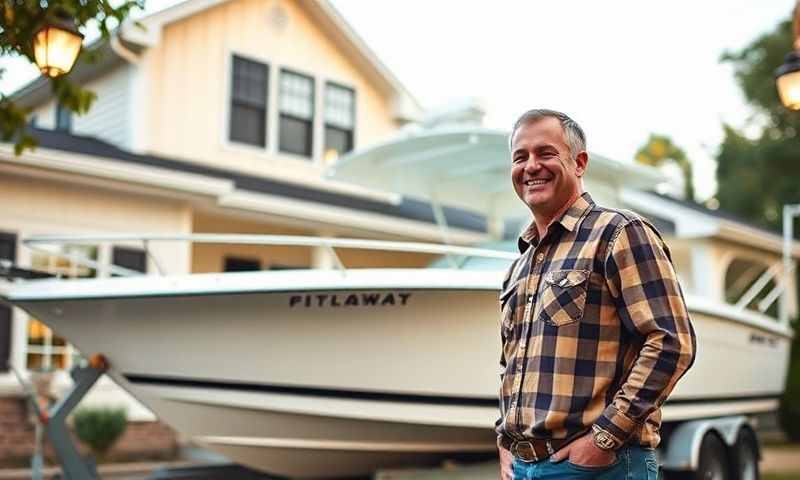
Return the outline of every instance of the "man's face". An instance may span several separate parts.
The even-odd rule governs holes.
[[[572,158],[559,121],[552,117],[545,117],[522,126],[516,130],[512,139],[512,162],[511,177],[515,191],[519,197],[537,216],[542,215],[547,217],[558,212],[572,199],[581,193],[580,177],[584,174],[588,159],[586,152],[577,152],[576,158]]]

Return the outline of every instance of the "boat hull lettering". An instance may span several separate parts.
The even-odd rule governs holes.
[[[340,293],[326,294],[324,293],[312,294],[290,295],[289,299],[289,307],[294,308],[337,307],[374,307],[397,306],[406,306],[411,296],[411,292],[360,292],[346,293],[338,292]]]

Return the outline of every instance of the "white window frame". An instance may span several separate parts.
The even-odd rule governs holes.
[[[320,106],[321,115],[322,115],[320,130],[321,140],[321,153],[324,158],[325,151],[325,131],[326,125],[324,116],[325,114],[325,100],[324,96],[326,93],[327,87],[329,84],[333,86],[350,90],[353,95],[353,107],[352,146],[351,151],[355,151],[357,147],[357,142],[358,108],[358,99],[357,90],[354,85],[346,83],[333,79],[325,78],[322,86],[321,87],[321,96],[323,96]],[[340,152],[340,155],[345,153],[347,152]]]
[[[276,143],[277,151],[280,155],[302,160],[306,163],[317,164],[320,160],[320,139],[318,133],[320,116],[319,80],[316,76],[303,72],[305,71],[283,66],[278,72],[278,98],[276,98],[276,121],[278,121]],[[281,99],[280,84],[282,77],[285,73],[309,79],[312,83],[311,95],[313,95],[312,102],[311,135],[311,147],[309,156],[280,150],[280,124],[281,116],[280,105]]]
[[[223,87],[220,91],[218,101],[221,106],[223,126],[220,130],[220,146],[223,151],[254,156],[259,159],[276,160],[289,167],[307,168],[311,167],[324,167],[324,88],[327,83],[333,83],[353,90],[355,98],[355,123],[353,137],[354,150],[357,148],[357,133],[359,90],[350,82],[324,75],[311,73],[304,67],[288,63],[283,63],[253,50],[241,48],[226,48],[222,53],[224,57],[223,65],[226,73],[223,79]],[[232,86],[233,55],[268,65],[267,121],[266,148],[258,147],[230,141],[230,114]],[[314,115],[312,131],[312,158],[279,151],[279,126],[280,122],[279,101],[280,70],[289,70],[312,78],[314,82]]]
[[[227,90],[226,100],[225,123],[225,139],[228,144],[241,148],[250,149],[256,152],[262,152],[267,151],[270,147],[271,142],[270,131],[271,127],[270,120],[270,111],[272,107],[271,95],[274,78],[271,64],[265,60],[254,58],[249,55],[245,55],[237,53],[232,53],[227,59],[227,64],[226,69],[228,77],[226,80]],[[265,123],[266,127],[264,147],[231,140],[231,121],[233,94],[234,57],[238,57],[252,62],[261,64],[266,67],[267,92],[265,112]]]
[[[224,97],[222,101],[223,123],[221,144],[224,148],[244,153],[262,155],[274,149],[274,139],[271,134],[272,124],[272,117],[270,113],[274,103],[273,92],[274,76],[275,72],[274,67],[266,58],[236,50],[228,50],[226,54],[224,64],[226,74],[224,80]],[[230,121],[233,90],[233,60],[234,56],[266,65],[267,69],[267,91],[266,122],[267,130],[265,140],[265,147],[247,144],[230,140]]]

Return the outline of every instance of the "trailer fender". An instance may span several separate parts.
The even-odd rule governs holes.
[[[694,420],[683,423],[676,427],[669,437],[667,444],[662,446],[663,453],[662,457],[662,467],[667,470],[674,470],[693,471],[697,469],[699,464],[700,446],[705,435],[710,432],[716,433],[728,448],[732,447],[736,443],[737,436],[741,428],[749,425],[747,417],[743,416],[732,416],[722,418]]]

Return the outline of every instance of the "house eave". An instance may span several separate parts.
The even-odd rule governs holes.
[[[323,30],[329,35],[343,48],[347,51],[349,58],[353,59],[363,71],[369,72],[374,81],[377,81],[390,96],[393,115],[398,122],[403,123],[418,121],[421,117],[423,110],[419,102],[380,59],[330,2],[323,0],[301,0],[301,4]]]
[[[126,63],[125,59],[120,56],[112,47],[108,40],[99,40],[86,47],[99,55],[97,61],[92,63],[78,62],[68,76],[69,80],[78,84],[86,84],[115,68]],[[52,99],[53,95],[49,78],[40,76],[10,95],[11,100],[20,108],[31,109],[38,107]]]
[[[781,254],[783,247],[783,238],[778,234],[738,221],[732,220],[715,211],[710,210],[704,211],[701,207],[686,205],[684,201],[673,199],[650,192],[633,190],[626,188],[621,191],[621,199],[626,205],[643,213],[658,213],[676,224],[676,236],[680,238],[711,238],[729,241],[739,244],[743,244],[761,250]],[[792,245],[791,255],[795,258],[800,258],[800,242],[796,241]]]
[[[419,120],[422,110],[420,104],[361,38],[336,9],[326,0],[301,0],[300,5],[318,27],[336,43],[356,65],[378,88],[381,92],[389,97],[394,119],[399,123],[406,123]],[[126,41],[135,43],[145,48],[150,48],[160,44],[163,28],[167,25],[231,0],[190,0],[137,20],[144,28],[139,27],[133,20],[126,21],[121,30],[122,36]]]

